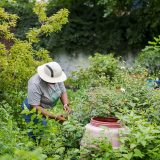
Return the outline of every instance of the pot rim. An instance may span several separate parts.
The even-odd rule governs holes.
[[[92,117],[90,122],[91,124],[92,125],[97,127],[102,126],[106,126],[110,128],[121,128],[122,126],[122,124],[120,123],[118,118],[114,117],[107,117],[95,116],[97,117]]]

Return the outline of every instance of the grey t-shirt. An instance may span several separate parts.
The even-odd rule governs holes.
[[[66,89],[63,82],[53,84],[49,83],[46,82],[41,79],[38,74],[34,74],[36,75],[32,76],[28,82],[28,104],[33,105],[40,105],[45,108],[47,108],[55,106],[58,100],[62,93],[66,92]]]

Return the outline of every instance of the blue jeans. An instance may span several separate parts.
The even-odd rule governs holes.
[[[23,114],[23,118],[24,118],[26,123],[29,123],[31,120],[32,115],[37,113],[31,113],[29,114]],[[23,111],[26,106],[30,111],[32,109],[30,105],[29,103],[28,105],[28,98],[26,98],[22,105],[22,109]],[[32,133],[34,132],[29,132],[28,135],[30,137],[35,141],[36,141],[36,136]],[[45,126],[47,125],[47,122],[45,118],[43,118],[41,122],[42,125]],[[33,119],[34,125],[38,124],[39,120],[37,117]]]

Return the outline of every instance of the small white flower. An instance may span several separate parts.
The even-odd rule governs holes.
[[[121,67],[119,68],[121,69],[125,69],[125,67],[123,66]]]
[[[125,92],[125,89],[121,87],[120,90],[121,92]]]

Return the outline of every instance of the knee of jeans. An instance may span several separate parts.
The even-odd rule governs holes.
[[[28,109],[32,109],[31,108],[30,104],[28,104],[28,98],[26,98],[21,106],[23,110],[26,106]]]
[[[45,119],[41,119],[41,120],[37,118],[36,118],[33,120],[35,125],[36,124],[38,123],[45,126],[47,125],[47,120]]]

